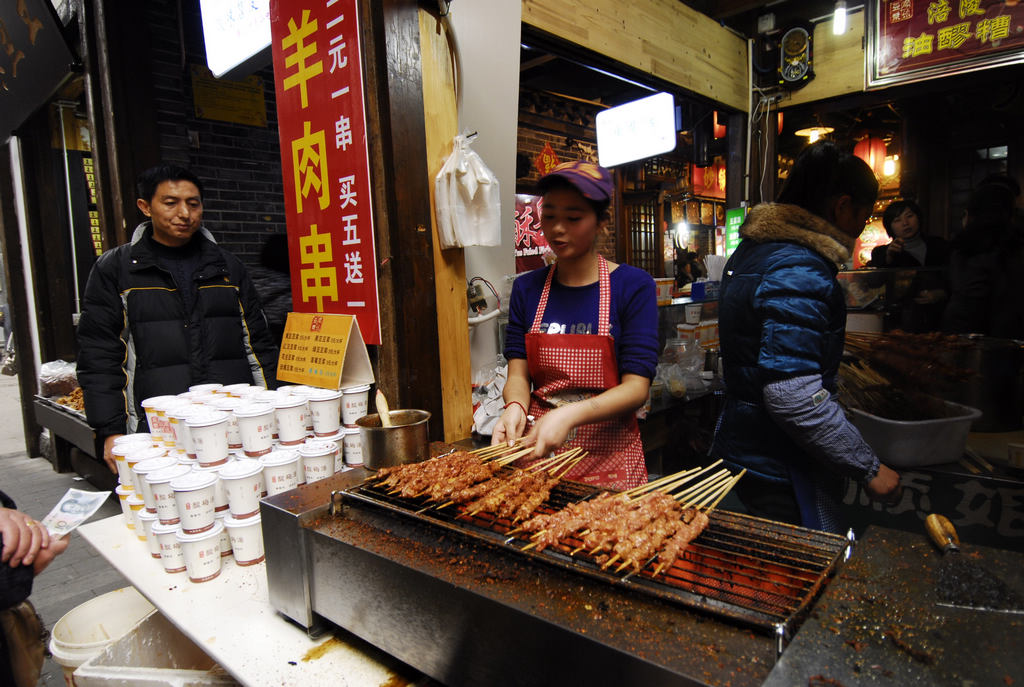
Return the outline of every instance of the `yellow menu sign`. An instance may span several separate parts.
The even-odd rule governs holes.
[[[288,314],[278,362],[278,380],[316,387],[332,389],[374,383],[374,378],[369,358],[355,317],[351,315],[320,313],[292,313]]]

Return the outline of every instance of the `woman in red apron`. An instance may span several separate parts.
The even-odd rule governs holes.
[[[614,189],[610,172],[591,162],[562,163],[539,181],[542,231],[556,258],[553,265],[520,276],[513,287],[505,352],[509,365],[504,393],[505,409],[492,434],[492,443],[510,442],[525,435],[525,444],[534,446],[533,458],[541,458],[553,451],[579,446],[589,453],[566,477],[614,489],[630,488],[648,481],[635,411],[645,403],[657,363],[657,320],[656,287],[650,275],[638,268],[610,263],[596,252],[596,239],[610,222],[609,207]]]

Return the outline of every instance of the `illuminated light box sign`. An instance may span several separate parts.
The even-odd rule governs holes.
[[[371,365],[356,319],[351,315],[292,312],[288,314],[278,361],[278,380],[309,386],[332,389],[373,383],[374,379]]]
[[[231,76],[244,76],[270,63],[271,27],[269,16],[269,0],[200,0],[204,39],[208,66],[214,77]]]
[[[599,164],[608,167],[672,151],[676,146],[676,122],[674,98],[670,93],[659,93],[651,96],[599,112],[596,117],[596,130]]]

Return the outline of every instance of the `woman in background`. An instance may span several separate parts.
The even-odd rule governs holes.
[[[872,209],[879,188],[870,168],[858,158],[823,140],[808,147],[798,158],[776,202],[755,206],[740,229],[741,243],[726,264],[721,286],[719,323],[726,392],[725,404],[711,451],[712,455],[749,471],[736,487],[737,495],[752,515],[833,532],[845,531],[837,516],[844,476],[859,481],[873,498],[888,501],[899,496],[899,475],[882,463],[847,419],[837,400],[836,379],[845,337],[846,300],[835,275],[846,260]]]
[[[919,206],[911,200],[897,200],[889,204],[882,215],[883,226],[892,240],[888,245],[874,247],[867,267],[914,268],[945,268],[949,261],[949,246],[943,238],[924,235],[921,226],[922,216]],[[898,327],[906,331],[915,332],[934,331],[940,329],[942,317],[949,291],[947,276],[944,269],[918,270],[907,289],[900,306]]]

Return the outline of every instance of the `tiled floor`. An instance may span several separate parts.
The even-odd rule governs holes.
[[[0,375],[0,416],[7,419],[0,431],[0,489],[15,500],[19,509],[38,519],[43,518],[69,488],[95,491],[94,487],[73,473],[57,474],[45,457],[29,458],[25,452],[20,417],[21,412],[17,379]],[[69,547],[35,581],[30,599],[49,629],[69,610],[98,595],[128,585],[125,579],[74,531]],[[60,666],[48,658],[39,685],[47,687],[59,687],[65,684]],[[100,519],[121,513],[115,497],[111,497],[92,519]]]

